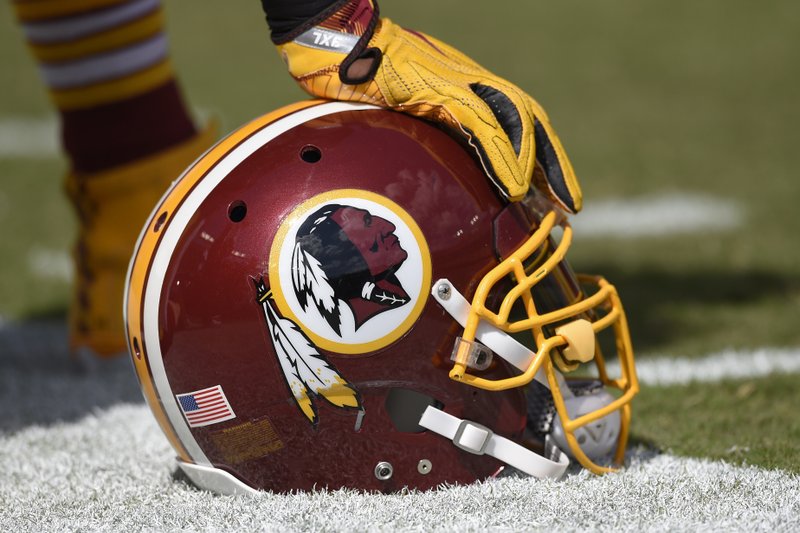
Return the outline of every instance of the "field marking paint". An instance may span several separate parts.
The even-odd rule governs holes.
[[[37,247],[32,249],[28,252],[27,259],[28,266],[31,272],[37,277],[43,279],[54,279],[68,283],[74,278],[72,261],[70,255],[64,251],[41,248]]]
[[[710,196],[679,193],[668,193],[627,199],[612,199],[588,202],[584,210],[570,219],[577,239],[595,238],[599,237],[634,238],[664,236],[712,231],[727,231],[735,229],[743,224],[745,216],[743,208],[734,201]]]
[[[26,118],[18,117],[0,119],[0,157],[19,157],[36,158],[55,157],[59,154],[58,125],[56,120],[52,117],[42,118]]]
[[[641,384],[661,386],[678,385],[696,382],[711,383],[729,379],[743,379],[756,378],[778,373],[800,373],[800,348],[760,348],[752,350],[726,350],[698,358],[670,357],[638,358],[636,362],[637,375]],[[609,365],[609,372],[613,375],[619,375],[619,366],[612,361]]]

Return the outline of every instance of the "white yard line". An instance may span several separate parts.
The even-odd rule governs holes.
[[[71,259],[68,253],[64,251],[48,249],[37,247],[28,251],[27,260],[28,266],[31,272],[37,277],[43,279],[56,280],[69,283],[73,280],[73,267]]]
[[[56,120],[52,117],[44,118],[28,118],[17,117],[0,119],[0,158],[16,157],[33,158],[55,157],[59,154],[58,125]]]
[[[733,201],[708,196],[679,193],[648,196],[635,198],[588,201],[583,211],[570,219],[575,232],[575,239],[584,239],[601,237],[630,238],[652,237],[712,231],[726,231],[734,229],[742,225],[745,215],[741,206]]]
[[[775,373],[800,373],[800,348],[760,348],[752,350],[726,350],[697,358],[675,357],[666,357],[638,358],[636,363],[637,373],[641,383],[651,385],[676,385],[694,382],[717,382],[728,379],[744,379],[761,377]],[[609,372],[616,375],[619,369],[615,362],[609,365]]]

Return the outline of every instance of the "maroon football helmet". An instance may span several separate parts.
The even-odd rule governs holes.
[[[409,488],[428,489],[444,483],[466,483],[496,475],[506,465],[538,477],[560,477],[569,462],[562,450],[596,473],[608,470],[603,461],[622,461],[628,432],[631,399],[638,389],[625,317],[614,288],[600,277],[577,277],[563,258],[572,236],[564,215],[536,191],[517,204],[504,201],[463,146],[432,124],[372,106],[307,101],[264,116],[229,135],[193,164],[165,195],[144,228],[131,263],[125,306],[130,351],[146,400],[178,455],[179,465],[198,486],[223,493],[343,487],[387,491]],[[607,334],[619,360],[619,377],[608,377],[598,337]],[[595,368],[594,376],[576,369]]]

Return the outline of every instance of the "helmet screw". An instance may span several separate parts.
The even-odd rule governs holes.
[[[418,464],[417,469],[420,474],[427,475],[432,469],[432,462],[426,459],[421,459]]]
[[[445,283],[440,283],[437,288],[437,293],[440,299],[444,300],[448,300],[451,295],[451,288],[449,284]]]
[[[393,474],[393,468],[391,464],[384,461],[380,461],[376,466],[374,470],[375,477],[381,481],[385,481],[391,478]]]

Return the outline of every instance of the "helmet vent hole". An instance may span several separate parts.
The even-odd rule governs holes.
[[[153,231],[156,233],[160,231],[166,221],[168,214],[166,211],[160,214],[155,223],[153,227]]]
[[[138,339],[137,337],[133,337],[132,344],[133,352],[137,359],[141,359],[141,352]]]
[[[300,152],[300,156],[302,160],[308,163],[316,163],[320,161],[322,157],[322,152],[318,147],[311,145],[307,145],[302,148]]]
[[[247,208],[246,203],[240,200],[231,203],[228,208],[228,216],[231,221],[235,223],[241,222],[246,216],[247,212]]]

